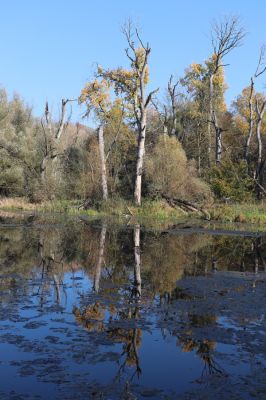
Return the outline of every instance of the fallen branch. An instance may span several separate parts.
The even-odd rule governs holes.
[[[208,212],[205,210],[192,203],[185,200],[174,198],[164,195],[162,195],[162,199],[163,198],[167,201],[169,205],[173,207],[178,206],[182,208],[191,212],[197,212],[203,214],[203,216],[206,218],[204,219],[210,220],[210,216]]]
[[[92,204],[91,199],[89,198],[85,199],[78,207],[77,205],[78,210],[82,210],[80,209],[87,210]]]

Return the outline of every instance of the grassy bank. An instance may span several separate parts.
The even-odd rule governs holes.
[[[133,222],[149,220],[160,221],[167,221],[184,220],[190,218],[202,219],[203,215],[196,213],[188,213],[179,208],[173,208],[166,202],[162,200],[152,201],[145,200],[141,207],[137,207],[121,199],[109,200],[105,203],[99,203],[94,207],[87,210],[79,209],[80,201],[58,200],[42,202],[44,203],[33,204],[22,198],[5,198],[0,200],[0,209],[6,211],[24,211],[54,213],[65,213],[71,215],[86,215],[98,218],[103,217],[114,216],[120,219],[133,220]],[[211,221],[215,221],[228,223],[244,223],[262,225],[266,225],[266,205],[263,203],[255,203],[253,204],[216,204],[208,209]]]
[[[124,217],[133,216],[143,218],[156,218],[160,219],[173,218],[178,218],[182,216],[186,216],[189,214],[179,209],[171,208],[165,201],[143,201],[142,207],[135,207],[132,203],[119,199],[113,200],[109,200],[106,202],[99,202],[93,207],[86,210],[80,208],[81,201],[61,200],[46,201],[41,203],[31,203],[23,198],[4,198],[0,200],[0,210],[13,211],[18,210],[25,211],[52,212],[74,214],[85,214],[94,216],[112,215]]]
[[[256,203],[252,204],[240,204],[216,205],[209,209],[211,220],[223,222],[229,222],[246,223],[262,225],[266,225],[266,204],[262,203]]]

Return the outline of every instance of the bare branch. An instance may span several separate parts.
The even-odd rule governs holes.
[[[235,16],[231,17],[224,17],[224,19],[220,21],[214,21],[211,34],[212,40],[212,45],[213,51],[215,58],[215,68],[214,73],[216,73],[221,64],[224,57],[234,49],[242,45],[243,38],[245,37],[246,33],[244,29],[240,24],[239,18]]]
[[[266,48],[265,45],[262,45],[260,50],[260,54],[256,70],[254,76],[254,78],[256,78],[263,74],[266,70],[265,59],[265,52]]]
[[[61,114],[59,124],[57,131],[55,135],[55,139],[59,140],[65,128],[68,123],[69,122],[65,123],[65,121],[66,107],[67,103],[72,101],[76,101],[77,100],[62,99],[61,102]],[[68,122],[70,118],[69,116],[68,120]]]
[[[145,108],[147,108],[147,107],[151,101],[153,95],[159,91],[159,88],[158,88],[154,90],[149,93],[146,100],[145,104]]]

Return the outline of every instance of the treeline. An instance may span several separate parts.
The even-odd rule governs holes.
[[[228,110],[224,97],[227,87],[224,76],[224,69],[229,68],[226,56],[243,43],[245,33],[237,18],[229,17],[213,23],[210,57],[202,64],[194,63],[189,66],[182,77],[170,76],[164,96],[156,89],[148,90],[152,85],[149,74],[150,46],[144,42],[130,21],[124,27],[123,32],[127,45],[125,52],[129,66],[125,68],[108,69],[99,65],[93,78],[85,85],[77,99],[62,99],[60,117],[56,120],[46,103],[43,118],[33,117],[31,109],[16,95],[9,101],[4,90],[0,91],[0,196],[24,196],[35,202],[50,199],[79,199],[85,208],[100,200],[116,197],[135,200],[135,204],[140,205],[143,198],[162,198],[184,202],[190,206],[209,204],[214,198],[225,201],[246,201],[264,197],[265,161],[266,95],[256,91],[257,80],[262,77],[266,69],[264,58],[265,48],[262,47],[252,74],[247,76],[247,85]],[[98,127],[94,130],[78,123],[74,124],[70,122],[71,106],[75,100],[87,107],[84,117],[93,115]]]

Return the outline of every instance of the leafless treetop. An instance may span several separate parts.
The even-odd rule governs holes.
[[[265,52],[266,48],[265,45],[262,45],[260,50],[260,54],[256,70],[254,76],[256,78],[263,74],[264,73],[266,69],[265,58]]]
[[[246,34],[245,30],[241,25],[238,16],[234,16],[232,17],[225,17],[219,21],[214,21],[211,34],[212,40],[212,46],[215,57],[215,73],[221,65],[223,58],[235,48],[239,47],[242,43],[243,39]]]

